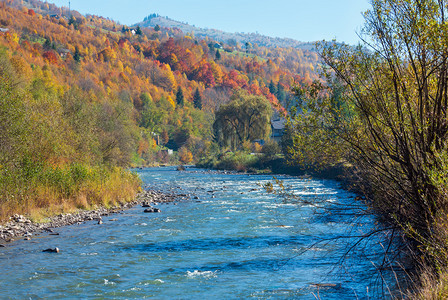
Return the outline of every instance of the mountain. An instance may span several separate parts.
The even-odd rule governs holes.
[[[187,23],[174,20],[168,17],[164,17],[154,13],[146,17],[142,22],[135,24],[135,26],[148,27],[154,27],[158,25],[163,28],[168,28],[181,30],[183,33],[188,34],[192,33],[196,38],[205,38],[207,37],[213,40],[225,43],[232,45],[237,43],[244,46],[247,43],[256,44],[259,46],[274,48],[275,47],[280,47],[285,48],[289,47],[306,50],[313,50],[315,47],[313,42],[301,42],[293,39],[287,38],[270,37],[256,33],[231,33],[215,29],[201,28]]]

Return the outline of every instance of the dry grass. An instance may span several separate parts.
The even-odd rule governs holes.
[[[441,271],[438,276],[433,274],[434,273],[428,270],[422,273],[420,278],[420,282],[421,286],[417,290],[417,291],[409,296],[410,299],[421,300],[444,300],[448,299],[448,270]]]
[[[101,180],[95,179],[86,180],[78,191],[68,197],[52,186],[37,185],[30,188],[26,194],[20,198],[18,195],[14,201],[3,202],[0,206],[0,223],[4,223],[8,221],[10,216],[14,214],[22,214],[27,216],[32,220],[38,222],[45,222],[49,217],[63,213],[69,213],[81,210],[87,210],[94,209],[100,206],[111,207],[123,203],[132,201],[141,188],[140,180],[137,176],[119,168],[115,168]]]

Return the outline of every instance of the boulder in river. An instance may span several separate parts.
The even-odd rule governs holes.
[[[148,208],[143,211],[146,213],[158,213],[162,211],[158,208],[150,207],[152,208]]]
[[[60,252],[59,248],[55,247],[57,248],[49,248],[42,251],[43,252],[54,253],[58,253]]]

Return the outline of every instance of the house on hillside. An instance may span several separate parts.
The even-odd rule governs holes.
[[[68,54],[71,54],[71,51],[68,49],[64,48],[60,48],[59,50],[58,48],[58,52],[61,58],[66,58]]]
[[[0,33],[5,33],[9,31],[9,29],[7,28],[0,28]]]
[[[279,117],[275,119],[272,119],[271,122],[271,139],[277,142],[278,143],[280,143],[284,132],[286,120],[287,119]]]

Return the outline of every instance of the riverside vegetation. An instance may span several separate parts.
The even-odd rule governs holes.
[[[254,45],[250,50],[222,44],[215,49],[216,42],[208,39],[198,40],[175,29],[155,28],[129,28],[97,16],[83,16],[42,2],[9,0],[1,3],[0,25],[9,31],[0,34],[0,221],[15,213],[24,213],[39,218],[78,208],[91,208],[97,205],[115,206],[118,202],[131,201],[139,189],[140,181],[126,167],[167,161],[165,145],[177,151],[179,161],[186,163],[199,161],[205,166],[236,169],[263,168],[280,158],[278,146],[268,142],[263,148],[251,141],[268,137],[268,121],[274,110],[289,117],[282,143],[283,158],[296,167],[318,169],[339,165],[350,166],[351,177],[358,191],[363,191],[372,210],[388,224],[391,241],[399,237],[407,247],[397,249],[412,257],[418,270],[413,277],[421,280],[413,298],[443,299],[448,297],[447,161],[448,65],[448,0],[372,0],[372,9],[365,13],[364,44],[356,47],[333,42],[320,44],[320,54],[325,66],[322,80],[318,80],[314,70],[319,61],[315,53],[296,49],[271,49]],[[264,155],[249,155],[250,152],[264,152]],[[295,84],[295,96],[288,91]]]
[[[401,233],[407,247],[401,250],[411,256],[418,268],[412,278],[421,284],[411,297],[421,299],[446,299],[448,295],[448,219],[447,192],[448,126],[448,43],[447,1],[388,0],[384,1],[373,0],[371,9],[365,13],[366,23],[363,30],[364,44],[354,47],[333,43],[321,43],[319,48],[322,58],[328,67],[324,72],[326,83],[316,82],[307,90],[299,87],[295,90],[301,100],[300,110],[293,113],[286,130],[290,132],[287,150],[288,159],[293,162],[317,167],[344,162],[350,165],[359,190],[364,190],[371,208],[390,225],[389,233],[392,240]]]

